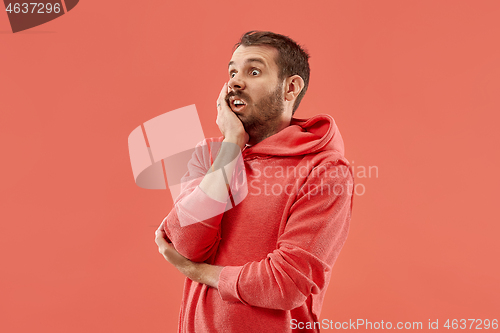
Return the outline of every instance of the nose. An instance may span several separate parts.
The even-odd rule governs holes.
[[[235,91],[236,90],[241,90],[245,89],[245,84],[240,75],[238,74],[240,73],[235,73],[233,77],[229,80],[228,84],[231,90]]]

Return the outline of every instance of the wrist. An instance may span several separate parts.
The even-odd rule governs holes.
[[[187,266],[184,271],[181,271],[184,275],[193,281],[198,283],[205,284],[216,289],[218,288],[219,275],[223,268],[223,266],[217,266],[204,263],[192,263],[192,265]]]
[[[225,136],[223,142],[227,142],[235,144],[239,146],[241,151],[243,149],[246,143],[246,141],[244,137],[242,135],[241,137],[235,136],[227,136],[226,138]]]

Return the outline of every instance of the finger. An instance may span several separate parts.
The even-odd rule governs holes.
[[[172,244],[168,243],[165,244],[159,247],[159,252],[164,256],[166,260],[175,265],[186,259],[185,257],[184,257],[180,254],[178,252]]]
[[[218,100],[219,101],[225,97],[226,94],[227,96],[227,83],[224,83],[224,84],[221,90],[219,95]]]
[[[164,240],[159,240],[160,244],[158,244],[158,251],[170,262],[178,255],[177,251],[175,249],[172,244],[168,243]]]
[[[160,238],[156,238],[155,241],[158,247],[159,252],[163,254],[166,250],[168,248],[169,244],[164,238],[158,237]]]
[[[157,231],[155,233],[155,242],[158,246],[160,241],[160,240],[164,238],[160,236],[162,235]]]
[[[155,233],[155,241],[157,245],[161,245],[159,244],[167,241],[166,240],[162,233],[162,232],[157,230]]]
[[[164,226],[162,225],[161,224],[157,230],[155,230],[155,234],[157,232],[162,232],[165,236],[166,234],[166,233],[164,229]]]
[[[228,104],[225,101],[228,91],[228,86],[226,82],[222,88],[217,101],[217,107],[218,111],[222,110],[223,107]]]
[[[155,238],[161,238],[166,240],[166,232],[163,230],[158,229],[158,230],[155,231]]]
[[[162,221],[160,225],[157,230],[164,230],[164,225],[165,221],[167,218],[166,216]]]

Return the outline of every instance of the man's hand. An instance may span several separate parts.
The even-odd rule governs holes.
[[[248,141],[249,137],[245,130],[243,125],[241,121],[231,109],[225,100],[228,93],[228,85],[229,84],[225,83],[220,93],[219,97],[217,101],[217,107],[218,113],[216,122],[220,130],[226,141],[234,143],[240,146],[240,149],[242,149]]]
[[[163,222],[155,233],[155,241],[158,246],[159,252],[163,255],[165,259],[176,267],[180,271],[184,274],[184,271],[189,270],[190,265],[195,264],[177,252],[172,244],[166,241],[167,237],[165,232],[163,228]]]
[[[165,259],[177,268],[180,272],[193,281],[205,284],[209,286],[217,289],[218,286],[219,276],[224,266],[216,266],[203,263],[196,263],[191,261],[180,254],[171,243],[167,242],[167,237],[163,227],[163,221],[162,223],[155,233],[155,241],[158,246],[159,252],[163,255]]]

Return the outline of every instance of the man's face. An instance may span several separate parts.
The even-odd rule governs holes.
[[[242,122],[246,131],[250,137],[250,143],[255,143],[275,133],[282,121],[282,115],[284,110],[283,97],[283,83],[278,78],[278,67],[275,61],[278,54],[277,50],[271,47],[263,46],[239,46],[233,54],[228,69],[230,78],[229,83],[230,91],[226,98],[229,106]]]

